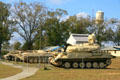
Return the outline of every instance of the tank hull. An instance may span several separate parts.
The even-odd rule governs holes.
[[[93,59],[89,58],[74,58],[70,59],[58,59],[57,61],[67,62],[66,61],[72,62],[76,62],[74,61],[78,62],[85,61],[83,62],[90,61],[92,62],[97,61],[95,62],[103,61],[110,60],[110,58],[91,58]]]
[[[51,58],[50,63],[55,66],[66,68],[101,68],[99,69],[105,68],[111,64],[111,59],[114,58],[116,58],[108,53],[97,53],[85,52],[81,52],[79,53],[66,53],[66,56],[63,52],[63,54],[58,54],[58,57],[53,58],[55,57],[53,57]]]
[[[58,67],[67,68],[90,68],[101,69],[105,68],[111,64],[111,58],[92,58],[94,59],[88,58],[73,58],[71,59],[58,59],[56,62],[57,65],[56,65],[53,63],[54,64],[50,63],[53,65]],[[79,66],[75,66],[74,64],[78,65]],[[69,64],[71,66],[66,66]],[[82,65],[83,63],[84,65],[85,66]],[[89,62],[89,66],[88,64]],[[66,65],[66,63],[67,63],[67,64]],[[96,64],[96,65],[95,66],[95,64]]]
[[[4,56],[4,59],[11,61],[23,62],[32,63],[48,63],[48,58],[51,57],[51,54],[42,50],[30,50],[32,51],[28,50],[30,51],[17,51],[11,52]]]

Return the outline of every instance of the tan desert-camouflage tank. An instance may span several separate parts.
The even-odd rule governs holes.
[[[93,33],[92,35],[88,36],[88,43],[81,44],[72,46],[68,46],[65,52],[59,52],[55,54],[54,55],[54,56],[49,58],[50,63],[55,66],[67,68],[72,68],[70,67],[75,68],[105,68],[111,64],[111,59],[114,58],[116,58],[108,53],[104,52],[103,53],[100,49],[100,46],[96,44],[95,43],[95,38]]]
[[[35,63],[42,62],[40,63],[44,62],[46,63],[49,61],[47,60],[50,55],[49,53],[43,50],[29,50],[27,51],[12,51],[8,53],[8,54],[4,56],[4,59],[12,61],[22,61],[31,63]]]

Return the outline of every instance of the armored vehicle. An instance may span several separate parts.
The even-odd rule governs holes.
[[[49,53],[43,50],[30,50],[26,51],[12,51],[5,55],[4,54],[4,59],[11,61],[19,61],[33,63],[38,63],[39,62],[44,63],[48,63],[48,57],[51,56]]]
[[[108,53],[100,50],[100,46],[93,42],[95,41],[91,39],[88,43],[81,44],[70,46],[67,45],[64,49],[64,52],[58,52],[54,54],[54,56],[49,58],[50,63],[55,66],[67,68],[105,68],[111,64],[111,59],[114,58],[115,58],[115,57]]]
[[[115,57],[106,52],[102,52],[101,50],[97,49],[96,50],[94,49],[95,50],[91,49],[91,50],[86,48],[85,49],[81,49],[81,51],[77,49],[73,51],[67,52],[59,52],[55,54],[54,55],[53,57],[49,58],[50,62],[52,65],[62,67],[69,68],[73,67],[74,68],[105,68],[111,64],[111,59],[114,58],[115,58]]]

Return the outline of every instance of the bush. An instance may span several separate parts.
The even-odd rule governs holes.
[[[2,56],[7,54],[8,52],[9,54],[9,51],[3,50],[1,52]]]

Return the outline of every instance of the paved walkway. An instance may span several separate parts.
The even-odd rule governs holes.
[[[11,66],[17,68],[21,68],[23,71],[20,73],[16,74],[16,75],[5,78],[1,79],[0,80],[19,80],[24,78],[29,77],[35,74],[38,70],[38,68],[32,67],[26,67],[15,65],[11,63],[2,62],[2,64]]]

